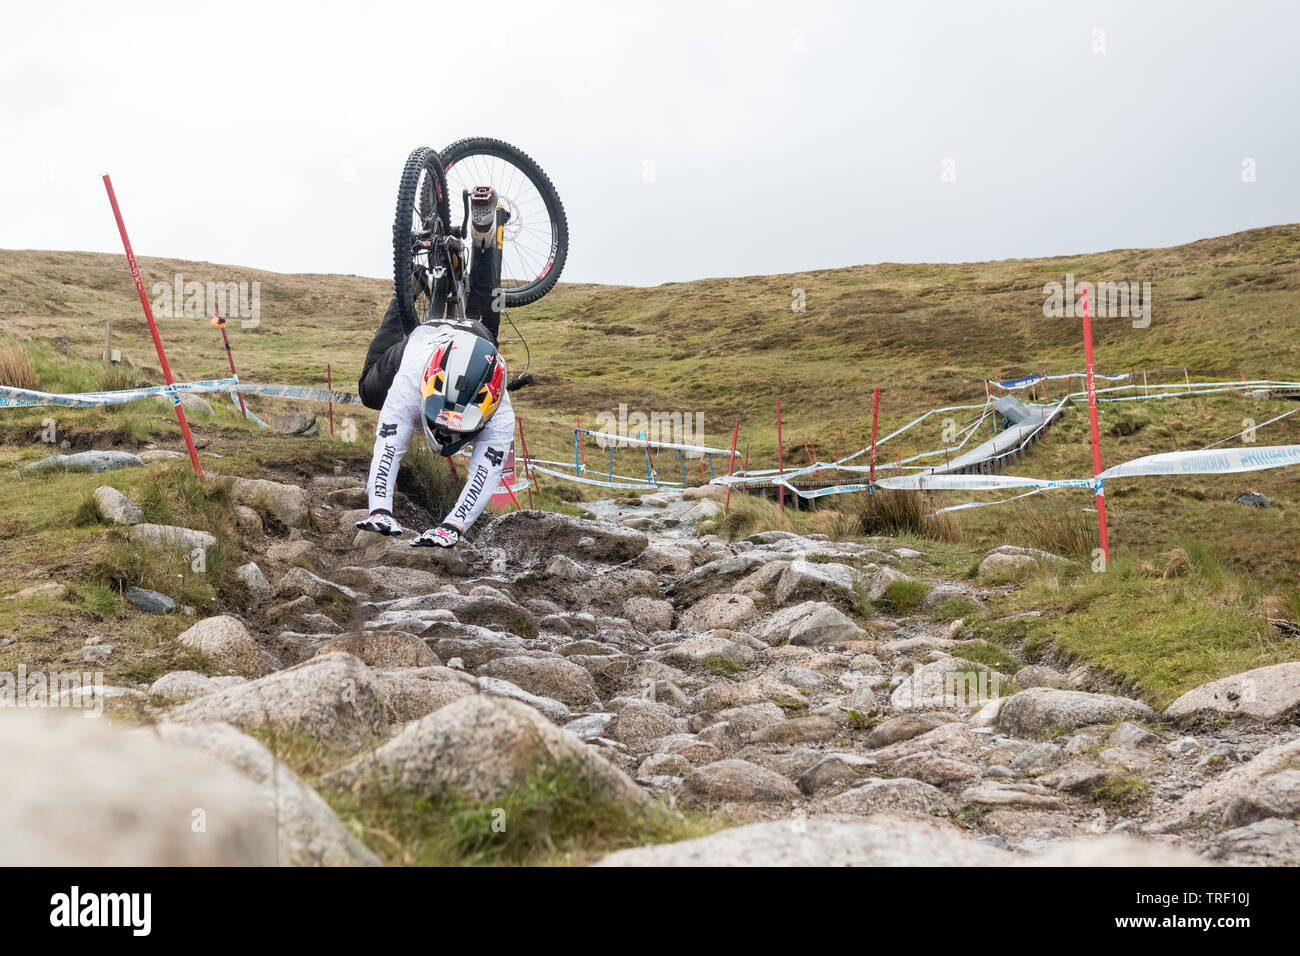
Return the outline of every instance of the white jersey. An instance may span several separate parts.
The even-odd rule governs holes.
[[[437,346],[448,341],[458,329],[451,325],[430,323],[417,328],[410,335],[399,367],[380,413],[368,485],[370,511],[392,515],[392,502],[399,465],[414,432],[421,429],[421,413],[423,373]],[[474,439],[467,480],[453,509],[444,521],[466,531],[481,514],[499,483],[514,434],[515,421],[508,391],[503,390],[502,401],[493,415]]]

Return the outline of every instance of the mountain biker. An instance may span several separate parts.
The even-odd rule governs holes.
[[[454,547],[482,512],[499,482],[514,433],[515,421],[506,382],[505,362],[495,347],[501,314],[490,304],[500,270],[499,254],[482,260],[491,267],[471,270],[466,320],[435,318],[408,328],[394,296],[369,347],[358,390],[364,406],[380,411],[368,485],[370,516],[355,525],[359,529],[397,537],[404,532],[392,513],[397,470],[418,422],[433,452],[448,457],[473,441],[468,478],[454,507],[439,526],[425,531],[411,542],[411,547]]]

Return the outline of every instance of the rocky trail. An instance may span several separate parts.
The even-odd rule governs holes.
[[[247,562],[239,570],[251,597],[245,614],[199,620],[177,639],[205,654],[212,673],[170,672],[145,688],[111,688],[108,707],[143,715],[151,727],[16,714],[0,720],[0,757],[30,768],[5,814],[8,832],[30,834],[18,852],[26,860],[84,862],[88,846],[105,859],[145,863],[376,863],[378,858],[317,793],[393,788],[429,799],[452,793],[492,801],[549,764],[576,768],[600,798],[639,813],[655,805],[707,817],[721,829],[700,839],[615,851],[602,865],[820,863],[952,865],[1300,864],[1300,727],[1300,663],[1277,665],[1194,689],[1162,714],[1111,689],[1091,668],[1029,665],[1004,674],[963,658],[963,623],[937,624],[925,612],[955,595],[981,604],[1002,585],[934,579],[921,554],[883,538],[857,543],[768,531],[734,543],[696,529],[722,511],[707,489],[585,504],[596,520],[526,510],[484,521],[473,540],[451,553],[354,531],[366,498],[357,479],[339,474],[296,485],[236,480]],[[891,583],[911,576],[933,585],[914,614],[890,615],[871,606]],[[335,757],[311,786],[273,757],[271,748],[305,744]],[[103,491],[103,512],[143,539],[169,541],[195,533],[140,524],[137,509]],[[1054,560],[1023,548],[990,551],[983,568]],[[404,499],[398,515],[410,527],[429,517]],[[195,807],[204,808],[207,840],[191,836]],[[50,813],[50,792],[78,812]]]

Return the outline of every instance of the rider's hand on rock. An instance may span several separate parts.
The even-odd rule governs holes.
[[[384,512],[374,512],[367,519],[357,522],[355,526],[360,530],[367,531],[389,536],[399,536],[403,534],[403,529],[393,516]]]
[[[428,530],[411,542],[411,547],[439,547],[450,548],[455,546],[460,541],[460,529],[448,523],[444,523],[436,528]]]

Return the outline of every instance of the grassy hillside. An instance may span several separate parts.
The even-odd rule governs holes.
[[[882,386],[882,427],[886,432],[936,405],[983,401],[982,378],[1079,371],[1082,361],[1078,320],[1043,317],[1043,283],[1065,279],[1153,283],[1151,326],[1135,330],[1127,319],[1100,319],[1094,324],[1099,372],[1150,371],[1151,381],[1216,378],[1300,377],[1300,225],[1256,230],[1168,249],[1115,251],[1070,257],[949,265],[875,265],[788,275],[718,279],[642,288],[563,284],[540,303],[511,313],[530,343],[538,385],[516,395],[535,454],[571,458],[573,417],[588,423],[622,403],[642,412],[703,412],[707,441],[721,446],[738,419],[754,465],[775,464],[774,399],[783,398],[787,462],[805,460],[801,440],[807,435],[823,457],[863,446],[870,435],[870,389]],[[353,388],[369,336],[389,297],[389,282],[361,277],[277,274],[208,263],[148,258],[140,260],[147,286],[182,273],[187,280],[261,282],[261,326],[254,330],[230,329],[244,380],[322,385],[330,362],[337,388]],[[69,357],[92,358],[102,350],[105,320],[142,380],[159,381],[149,337],[122,256],[0,250],[0,345],[20,343],[37,356],[46,388],[62,388]],[[1239,477],[1116,482],[1110,493],[1116,547],[1150,552],[1192,535],[1225,552],[1231,561],[1274,577],[1293,577],[1291,545],[1300,529],[1289,505],[1300,485],[1294,470]],[[1203,446],[1293,407],[1290,403],[1225,396],[1108,406],[1101,411],[1107,464],[1152,452]],[[226,367],[217,330],[197,317],[159,320],[174,371],[186,379],[220,375]],[[1084,475],[1089,469],[1086,417],[1076,408],[1016,471],[1041,476]],[[67,428],[95,434],[89,423],[112,424],[125,444],[175,437],[175,422],[155,407],[114,412],[59,412]],[[7,411],[0,420],[0,465],[31,460],[50,451],[35,441],[40,415]],[[1014,539],[1023,533],[1023,511],[1010,507],[967,511],[959,521],[972,540]],[[941,420],[931,420],[882,456],[940,445]],[[1034,499],[1034,507],[1076,514],[1088,503],[1083,495],[1060,493]],[[1246,486],[1268,494],[1284,507],[1255,513],[1230,502]],[[1299,415],[1259,432],[1260,443],[1300,441]],[[507,326],[503,349],[515,369],[522,365],[523,351]],[[362,444],[373,418],[353,407],[340,412],[358,417]],[[264,399],[254,405],[265,417],[284,406]],[[791,311],[795,290],[803,290],[806,312]],[[221,410],[223,429],[233,436],[238,425]],[[628,451],[625,471],[640,465]],[[937,504],[965,500],[948,493]]]

